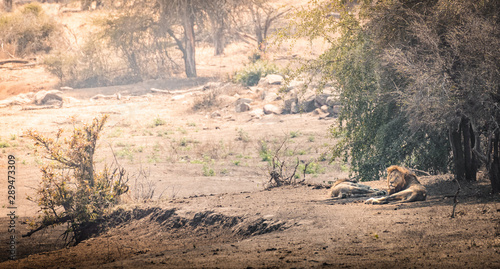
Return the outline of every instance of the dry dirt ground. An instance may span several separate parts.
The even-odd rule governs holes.
[[[167,89],[167,85],[156,82],[110,88],[75,90],[63,95],[77,97],[59,109],[25,110],[20,106],[1,108],[1,141],[4,146],[0,154],[2,174],[6,175],[7,155],[14,154],[17,160],[17,243],[18,261],[8,261],[8,212],[6,195],[2,195],[2,216],[0,223],[2,247],[0,268],[260,268],[351,267],[358,268],[423,267],[500,268],[499,198],[488,195],[489,187],[485,180],[469,184],[462,183],[456,217],[450,218],[457,185],[447,176],[420,177],[421,181],[430,191],[427,201],[408,204],[366,205],[360,199],[328,200],[326,185],[333,180],[347,176],[343,164],[317,159],[331,142],[326,130],[336,121],[332,118],[320,119],[314,114],[284,115],[266,115],[259,119],[248,114],[234,112],[234,100],[238,97],[256,97],[256,93],[236,86],[221,94],[218,106],[194,112],[191,107],[205,95],[189,96],[176,100],[173,95],[148,93],[151,86]],[[73,125],[71,117],[79,124],[102,113],[110,114],[110,120],[101,139],[97,161],[101,165],[112,160],[112,149],[120,162],[131,174],[131,191],[111,216],[100,233],[76,246],[65,248],[60,236],[65,227],[57,227],[26,238],[20,237],[30,229],[24,221],[37,214],[37,206],[25,199],[27,195],[33,196],[40,176],[37,168],[43,161],[41,156],[33,153],[32,143],[22,135],[24,129],[33,128],[51,135],[60,127],[69,130]],[[267,164],[260,156],[263,140],[272,148],[286,138],[289,158],[305,160],[315,159],[322,169],[306,176],[306,184],[263,190],[268,179]],[[88,100],[89,91],[109,94],[114,90],[122,93],[122,100]],[[378,188],[384,188],[383,179],[367,183]],[[3,193],[7,193],[7,184],[4,179],[0,184]],[[218,111],[221,117],[211,118],[212,111]],[[197,81],[184,81],[191,88]],[[139,176],[139,170],[146,171],[147,176]],[[131,92],[136,96],[124,98]],[[214,175],[205,173],[211,169]],[[176,80],[180,89],[181,80]],[[199,84],[207,82],[201,78]]]
[[[258,92],[236,86],[225,87],[216,103],[207,108],[193,110],[194,105],[207,99],[208,91],[189,95],[152,93],[149,89],[182,90],[203,85],[217,77],[222,78],[241,67],[252,47],[235,45],[228,48],[226,56],[216,58],[205,56],[213,53],[210,48],[200,49],[199,66],[201,78],[151,81],[131,85],[66,91],[62,95],[76,99],[67,99],[60,109],[24,110],[22,106],[0,107],[0,221],[0,268],[317,268],[500,268],[500,197],[490,195],[487,180],[480,176],[478,182],[462,183],[455,218],[450,218],[457,186],[448,175],[419,178],[429,191],[427,201],[408,204],[365,205],[361,199],[328,200],[326,186],[336,179],[347,177],[347,165],[339,161],[328,163],[328,148],[333,142],[328,135],[328,128],[337,122],[335,118],[320,118],[313,114],[252,116],[249,112],[239,113],[234,112],[234,103],[240,96],[254,99],[253,107],[262,107]],[[39,167],[45,161],[40,154],[35,154],[33,143],[22,134],[30,127],[51,136],[60,128],[68,130],[101,114],[108,114],[110,118],[100,139],[96,160],[99,167],[114,160],[113,154],[130,175],[130,190],[97,235],[75,246],[65,247],[61,235],[66,227],[61,226],[36,233],[30,237],[20,237],[31,229],[26,223],[37,215],[38,207],[25,197],[35,195],[40,177]],[[0,99],[24,92],[52,89],[57,81],[38,65],[26,67],[4,65],[0,72]],[[286,139],[283,158],[290,164],[296,160],[315,162],[315,169],[305,176],[305,184],[264,190],[269,177],[266,153],[278,147]],[[16,240],[17,261],[8,261],[9,235],[7,165],[8,155],[16,156]],[[72,29],[86,28],[85,13],[65,14],[60,19]],[[90,100],[96,94],[112,95],[120,92],[121,98]],[[383,179],[366,183],[377,188],[386,188]]]

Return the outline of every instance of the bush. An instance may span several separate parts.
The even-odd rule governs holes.
[[[93,120],[92,124],[88,124],[81,128],[75,127],[70,137],[62,139],[62,128],[57,133],[55,139],[44,136],[33,130],[27,131],[26,135],[35,141],[35,145],[44,150],[46,158],[52,162],[41,166],[42,177],[36,198],[27,197],[40,205],[42,214],[39,227],[29,232],[27,236],[45,228],[65,223],[69,225],[64,235],[66,239],[70,238],[69,242],[78,243],[87,238],[92,232],[92,227],[103,219],[107,209],[118,202],[121,195],[128,191],[127,182],[128,178],[124,169],[115,164],[110,167],[106,165],[103,170],[97,170],[94,165],[94,155],[99,135],[107,119],[107,115]]]
[[[59,40],[62,31],[60,25],[52,18],[45,14],[45,13],[40,5],[36,3],[32,3],[24,6],[16,12],[7,14],[0,14],[0,43],[5,45],[9,44],[13,46],[15,51],[11,53],[16,56],[22,57],[42,51],[46,52],[50,51]]]
[[[270,74],[278,73],[279,71],[278,67],[275,65],[263,60],[258,60],[246,66],[246,67],[241,70],[235,73],[234,79],[236,82],[246,86],[252,86],[257,85],[261,77],[264,77]]]

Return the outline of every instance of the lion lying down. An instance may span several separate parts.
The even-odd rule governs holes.
[[[388,174],[387,179],[389,194],[388,196],[379,198],[371,198],[364,202],[370,204],[384,204],[393,201],[407,202],[422,201],[426,200],[426,189],[418,180],[415,174],[409,171],[408,169],[394,165],[387,169]]]
[[[333,185],[330,190],[329,196],[332,198],[336,198],[340,199],[352,197],[358,197],[377,196],[386,195],[387,193],[386,191],[375,189],[369,186],[357,183],[357,182],[345,179],[337,180]]]

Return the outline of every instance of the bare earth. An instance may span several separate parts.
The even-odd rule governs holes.
[[[447,175],[418,178],[428,191],[427,201],[406,204],[365,205],[362,199],[331,200],[327,195],[327,186],[337,179],[348,177],[347,165],[339,161],[328,163],[328,149],[333,142],[327,130],[338,121],[332,117],[324,118],[314,114],[252,116],[249,112],[235,113],[235,101],[243,97],[253,99],[252,108],[263,108],[262,92],[232,85],[221,90],[217,104],[198,110],[193,110],[193,105],[208,96],[208,90],[185,94],[161,94],[151,92],[151,88],[163,90],[181,90],[192,89],[228,75],[241,68],[254,48],[247,44],[230,44],[224,56],[214,57],[212,48],[197,48],[198,67],[201,78],[193,79],[176,78],[121,86],[70,90],[63,93],[65,100],[63,107],[58,109],[23,110],[26,106],[0,107],[0,268],[327,268],[500,268],[500,197],[490,195],[489,183],[482,175],[477,183],[462,183],[455,218],[451,218],[457,184]],[[37,205],[27,200],[27,196],[35,196],[40,178],[39,166],[45,161],[40,154],[35,154],[33,143],[22,134],[31,128],[52,136],[61,128],[68,130],[101,114],[108,114],[110,118],[101,137],[95,160],[98,166],[113,162],[114,156],[130,174],[130,191],[113,211],[98,233],[76,246],[66,247],[61,236],[66,226],[60,226],[25,237],[20,237],[30,230],[28,222],[37,216]],[[275,148],[288,138],[284,151],[288,162],[315,160],[320,169],[306,176],[305,184],[264,190],[269,178],[268,164],[261,155],[263,145]],[[4,64],[0,69],[0,100],[22,93],[53,89],[58,81],[39,65],[28,67]],[[9,236],[7,164],[9,154],[16,157],[16,242],[17,260],[9,261]],[[73,29],[89,27],[85,22],[87,13],[61,14],[59,19]],[[386,187],[383,179],[365,183],[381,190]],[[321,48],[305,42],[303,51],[319,52]],[[109,99],[89,100],[97,94],[107,95]],[[273,101],[275,105],[281,106],[283,101]]]
[[[290,149],[303,152],[300,158],[306,160],[320,155],[331,141],[327,134],[328,127],[336,122],[334,118],[320,119],[314,114],[284,115],[266,115],[259,119],[244,113],[234,113],[233,103],[236,97],[224,94],[222,104],[208,110],[194,111],[190,108],[199,96],[189,96],[175,101],[173,95],[147,94],[151,85],[146,84],[89,90],[74,90],[63,95],[78,97],[60,109],[24,110],[17,106],[0,109],[2,140],[11,144],[0,153],[2,173],[6,174],[7,154],[14,154],[17,160],[18,222],[17,261],[7,261],[8,219],[7,198],[2,194],[2,217],[0,221],[2,247],[0,268],[181,268],[192,267],[215,268],[288,268],[322,267],[387,268],[391,267],[500,268],[499,199],[489,195],[488,181],[462,185],[455,219],[450,217],[457,185],[447,176],[420,177],[429,192],[427,201],[408,204],[366,205],[361,200],[349,199],[339,201],[328,199],[326,186],[329,181],[348,176],[338,163],[320,162],[326,171],[313,175],[306,175],[306,185],[263,190],[268,179],[267,165],[258,155],[259,141],[280,139],[298,130],[300,134],[290,140]],[[25,199],[27,195],[33,196],[39,177],[38,166],[43,159],[33,153],[32,143],[21,135],[24,130],[31,128],[53,134],[59,128],[71,129],[71,116],[79,121],[87,121],[101,113],[107,113],[112,117],[101,139],[99,163],[111,161],[111,147],[121,163],[132,175],[142,168],[149,170],[149,178],[131,179],[131,192],[118,207],[99,234],[74,247],[65,248],[59,236],[65,227],[59,227],[25,238],[20,238],[30,227],[23,221],[36,215],[37,207]],[[138,97],[107,100],[88,101],[89,92],[110,94],[113,90]],[[147,191],[146,185],[155,190],[152,201],[145,203],[140,202],[141,191]],[[255,93],[237,87],[230,93],[242,97],[255,97]],[[203,176],[204,164],[214,169],[216,176]],[[386,187],[382,179],[367,184],[379,188]],[[7,181],[0,181],[0,191],[7,193]],[[155,126],[154,118],[162,118],[165,123]],[[209,117],[216,109],[222,117]],[[153,85],[167,90],[167,85]],[[142,87],[143,91],[128,92]]]

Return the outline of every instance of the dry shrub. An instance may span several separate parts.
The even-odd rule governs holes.
[[[11,57],[25,57],[43,51],[48,52],[59,42],[62,35],[62,27],[52,18],[46,14],[38,3],[31,3],[22,7],[17,11],[13,13],[0,14],[0,43],[13,46],[13,51],[9,52]]]
[[[197,111],[198,110],[207,110],[213,107],[218,107],[221,103],[220,97],[221,91],[221,90],[216,88],[217,89],[211,89],[195,98],[193,106],[193,110]]]

